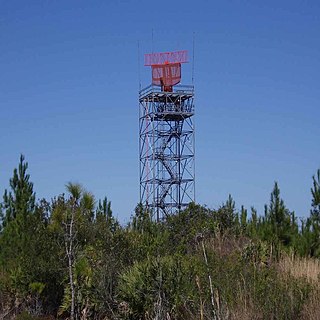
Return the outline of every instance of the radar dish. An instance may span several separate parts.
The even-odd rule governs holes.
[[[187,51],[183,51],[159,53],[145,54],[145,66],[151,66],[152,70],[152,84],[154,85],[161,86],[162,91],[172,92],[174,84],[175,85],[181,82],[181,63],[187,63]]]

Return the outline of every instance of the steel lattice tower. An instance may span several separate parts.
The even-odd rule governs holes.
[[[140,165],[140,201],[152,214],[158,220],[168,215],[173,214],[183,209],[191,202],[195,200],[195,187],[194,164],[195,153],[194,142],[194,125],[193,121],[194,111],[194,89],[193,85],[183,86],[178,84],[181,78],[181,63],[187,62],[187,51],[182,51],[167,53],[158,53],[145,55],[145,65],[152,66],[152,84],[139,92],[139,137]]]

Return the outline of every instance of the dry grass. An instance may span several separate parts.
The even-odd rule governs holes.
[[[316,283],[320,283],[320,261],[317,259],[309,258],[293,257],[295,256],[290,257],[287,255],[283,255],[278,264],[279,271],[285,273],[289,273],[293,277],[297,279],[300,278],[306,278],[309,282]]]
[[[313,291],[310,295],[307,302],[304,304],[303,309],[301,315],[301,319],[306,320],[319,320],[320,318],[320,302],[319,300],[320,292],[319,288],[314,290]]]
[[[211,249],[217,254],[221,257],[229,256],[230,255],[234,253],[238,253],[242,251],[243,249],[250,241],[248,238],[244,237],[238,237],[230,235],[221,236],[217,236],[206,240],[205,242],[207,247]]]
[[[238,297],[238,301],[236,305],[234,305],[230,311],[230,320],[260,320],[264,319],[262,314],[255,305],[250,296],[245,292],[241,290],[239,290]]]
[[[232,310],[232,311],[230,315],[230,320],[262,320],[263,318],[264,317],[253,309],[244,309],[239,307],[238,309]]]
[[[308,299],[304,305],[300,318],[304,320],[320,320],[320,302],[319,298],[320,294],[320,262],[318,259],[310,258],[292,257],[286,256],[282,256],[278,264],[279,271],[285,274],[289,274],[293,277],[297,279],[302,278],[307,279],[308,282],[313,285],[313,289],[309,295]]]

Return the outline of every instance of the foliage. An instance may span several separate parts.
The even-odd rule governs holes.
[[[195,283],[196,276],[200,271],[198,266],[200,263],[197,259],[179,255],[159,257],[155,259],[148,259],[142,262],[134,264],[130,269],[126,271],[120,276],[119,293],[119,298],[128,304],[128,312],[131,319],[140,319],[142,315],[146,317],[162,319],[168,314],[176,318],[182,318],[192,312],[197,299],[197,295]]]
[[[310,216],[299,222],[295,212],[289,210],[281,196],[279,185],[275,183],[263,215],[253,207],[249,210],[241,206],[239,211],[231,195],[215,210],[193,203],[180,212],[157,222],[152,215],[142,204],[138,204],[131,220],[126,226],[121,226],[113,214],[110,201],[106,198],[96,202],[94,196],[77,183],[67,183],[66,194],[58,195],[50,201],[36,200],[26,161],[22,156],[9,182],[10,188],[5,191],[0,211],[0,319],[38,319],[49,315],[63,319],[242,319],[312,319],[313,315],[308,308],[312,307],[318,313],[317,300],[320,289],[319,269],[320,245],[320,169],[312,179]],[[305,266],[313,266],[312,273],[305,273]]]

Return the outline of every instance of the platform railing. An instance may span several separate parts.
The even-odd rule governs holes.
[[[174,93],[193,94],[194,92],[194,86],[192,85],[177,85],[173,87],[173,91],[171,92],[163,91],[161,87],[160,86],[150,85],[146,87],[139,91],[139,97],[142,97],[147,95],[151,93],[157,93],[170,94]]]

